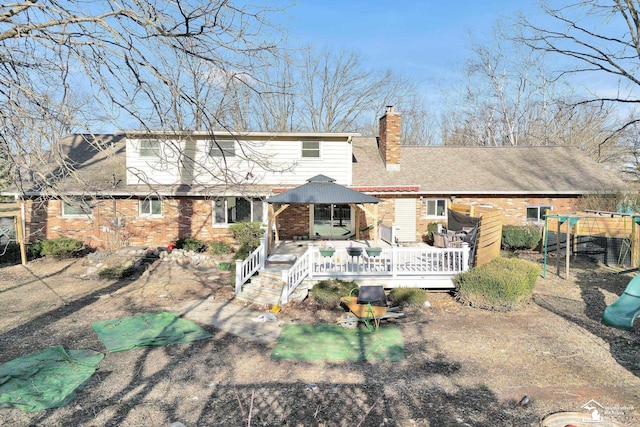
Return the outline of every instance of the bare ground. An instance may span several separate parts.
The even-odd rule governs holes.
[[[600,321],[604,308],[620,296],[631,277],[587,261],[574,263],[568,281],[555,275],[555,269],[539,280],[533,300],[522,309],[509,313],[497,313],[461,306],[447,293],[433,293],[429,299],[432,308],[409,308],[405,318],[398,320],[405,340],[405,360],[400,363],[330,363],[271,360],[271,346],[255,343],[203,325],[214,338],[184,345],[126,351],[107,355],[96,373],[68,406],[29,414],[15,409],[0,409],[0,426],[167,426],[176,421],[193,426],[537,426],[547,414],[563,411],[577,411],[592,398],[614,413],[605,415],[631,426],[640,424],[640,334],[606,327]],[[188,302],[213,296],[215,300],[235,304],[228,272],[195,269],[157,262],[135,280],[101,281],[83,279],[84,259],[54,261],[43,259],[25,265],[0,267],[0,363],[56,345],[105,351],[91,327],[91,322],[162,310],[177,310]],[[286,306],[278,316],[282,321],[304,323],[334,322],[339,312],[323,310],[309,300]],[[517,403],[526,395],[531,399],[527,406]]]

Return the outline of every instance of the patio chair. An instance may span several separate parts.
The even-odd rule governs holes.
[[[447,247],[447,243],[445,235],[441,233],[433,233],[434,247],[442,248],[446,248]]]

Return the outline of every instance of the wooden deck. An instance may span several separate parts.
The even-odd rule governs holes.
[[[368,253],[367,248],[372,249],[371,243],[367,241],[344,241],[322,242],[294,241],[296,242],[283,242],[271,253],[279,256],[275,259],[283,259],[283,253],[293,262],[289,264],[269,263],[265,248],[261,244],[261,250],[256,251],[253,260],[247,259],[243,264],[239,263],[236,269],[236,293],[241,292],[243,283],[256,271],[266,271],[281,274],[283,285],[281,300],[286,303],[290,294],[304,281],[317,281],[330,278],[355,281],[360,284],[382,284],[385,288],[410,287],[433,289],[451,289],[455,287],[453,280],[455,275],[468,269],[469,261],[469,249],[466,244],[459,248],[437,248],[423,244],[410,247],[391,246],[386,244],[376,253]],[[329,248],[333,250],[326,253]]]

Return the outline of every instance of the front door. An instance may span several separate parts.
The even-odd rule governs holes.
[[[342,204],[315,204],[313,210],[313,223],[312,235],[316,238],[337,240],[342,239],[346,239],[354,234],[354,229],[352,219],[351,206]]]

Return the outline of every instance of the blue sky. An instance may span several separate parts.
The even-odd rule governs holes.
[[[362,55],[367,64],[375,68],[389,69],[420,82],[432,82],[447,78],[452,71],[460,67],[469,53],[469,30],[477,37],[483,37],[487,35],[500,17],[509,17],[521,10],[530,15],[539,13],[535,1],[526,2],[509,0],[463,0],[459,1],[407,0],[300,0],[287,10],[280,25],[288,30],[291,43],[298,45],[311,45],[320,48],[355,50]]]

